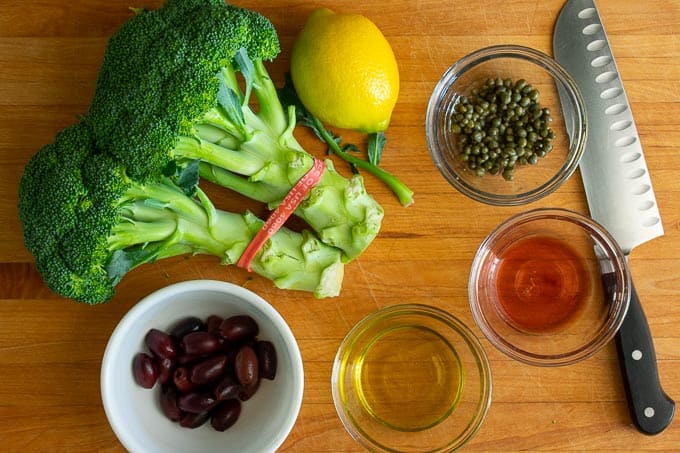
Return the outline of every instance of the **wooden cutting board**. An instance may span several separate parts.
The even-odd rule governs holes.
[[[380,27],[395,50],[401,73],[401,92],[388,133],[382,165],[405,181],[415,192],[415,204],[405,209],[378,180],[366,175],[366,187],[386,209],[382,232],[364,255],[347,266],[342,295],[319,301],[306,294],[275,289],[270,282],[235,268],[224,268],[208,257],[177,258],[145,266],[130,273],[118,287],[117,296],[108,304],[90,307],[59,298],[46,289],[23,245],[16,207],[18,180],[29,157],[88,107],[106,40],[129,15],[128,5],[157,7],[160,1],[45,0],[26,2],[0,0],[0,194],[0,408],[0,437],[3,451],[123,451],[106,420],[99,393],[99,365],[108,338],[119,319],[143,296],[173,282],[210,277],[244,285],[270,301],[288,321],[299,342],[305,366],[305,394],[299,419],[281,451],[362,451],[343,428],[335,412],[330,391],[331,362],[342,338],[355,323],[376,309],[403,302],[425,303],[447,310],[465,322],[481,337],[468,309],[466,283],[473,254],[485,235],[507,217],[526,208],[496,208],[475,203],[453,190],[437,172],[429,156],[424,135],[425,110],[432,88],[446,68],[464,54],[487,45],[509,43],[526,45],[550,53],[553,23],[562,5],[562,0],[448,1],[303,2],[280,0],[235,2],[269,16],[281,35],[282,54],[268,69],[279,85],[288,67],[292,42],[307,16],[317,5],[366,15]],[[637,248],[629,260],[655,340],[660,377],[669,396],[680,399],[680,91],[680,3],[657,0],[599,0],[599,7],[632,105],[667,235]],[[680,425],[677,420],[661,435],[647,438],[636,431],[629,418],[614,345],[609,345],[593,358],[577,365],[556,369],[534,368],[509,360],[481,338],[491,362],[494,384],[492,405],[485,423],[466,451],[648,451],[680,449]],[[531,207],[558,206],[588,213],[578,172],[561,189]],[[211,191],[218,207],[243,209],[248,203],[222,191]],[[295,133],[310,152],[322,156],[325,148],[301,128]],[[343,162],[336,162],[340,171],[349,173]],[[343,132],[348,139],[361,137]]]

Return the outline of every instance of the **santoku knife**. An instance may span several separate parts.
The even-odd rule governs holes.
[[[562,10],[555,25],[553,44],[555,58],[574,78],[584,98],[588,129],[586,148],[579,166],[591,216],[611,233],[628,256],[634,247],[652,239],[663,235],[662,223],[639,138],[630,107],[598,10],[593,0],[568,0]],[[658,434],[669,425],[674,415],[675,403],[661,388],[652,338],[648,324],[637,295],[633,287],[629,309],[617,336],[617,347],[632,418],[639,430],[647,434]]]

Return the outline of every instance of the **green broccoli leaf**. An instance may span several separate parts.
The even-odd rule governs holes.
[[[224,76],[221,72],[216,76],[221,80],[217,97],[217,101],[224,110],[226,117],[245,135],[246,128],[244,115],[238,93],[224,83]]]
[[[195,159],[181,169],[175,180],[176,184],[181,188],[186,195],[192,197],[196,195],[199,179],[199,172],[200,160]]]
[[[370,162],[375,165],[379,165],[383,150],[386,143],[386,138],[384,132],[379,132],[375,133],[368,134],[368,145],[367,154]]]
[[[248,104],[255,77],[255,69],[252,60],[248,56],[245,48],[241,47],[234,57],[235,64],[242,74],[245,80],[245,90],[243,104]]]

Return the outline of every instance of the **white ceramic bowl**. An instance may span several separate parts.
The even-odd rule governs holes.
[[[155,292],[141,300],[125,315],[113,332],[104,353],[101,374],[101,391],[104,408],[111,427],[127,451],[148,453],[197,452],[203,453],[232,451],[242,453],[275,451],[285,440],[296,421],[302,401],[304,381],[302,360],[295,338],[282,316],[266,301],[253,292],[236,285],[219,281],[197,280],[175,284]],[[196,316],[203,319],[212,314],[226,317],[239,314],[248,314],[256,320],[260,328],[259,339],[272,341],[276,349],[278,362],[275,380],[263,380],[256,394],[242,405],[242,411],[237,423],[224,432],[215,431],[208,423],[196,429],[184,428],[166,418],[161,411],[159,403],[160,386],[158,382],[152,389],[145,389],[135,383],[132,371],[133,356],[138,352],[145,351],[144,337],[150,328],[169,330],[175,322],[188,316]]]

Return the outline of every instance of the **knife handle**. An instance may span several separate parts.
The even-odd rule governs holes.
[[[653,342],[648,323],[635,289],[631,283],[631,296],[629,308],[622,324],[616,336],[617,347],[622,375],[627,395],[632,420],[641,432],[650,435],[657,434],[664,430],[670,423],[674,415],[675,403],[663,390],[660,385]]]

